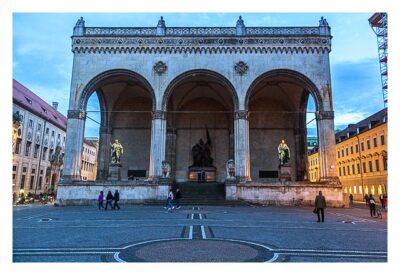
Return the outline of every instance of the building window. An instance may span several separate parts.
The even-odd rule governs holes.
[[[41,190],[42,186],[42,176],[40,176],[39,179],[38,185],[38,189]]]
[[[350,146],[350,153],[353,154],[353,146]]]
[[[58,139],[60,139],[60,134],[58,134]]]
[[[25,152],[25,156],[29,156],[31,144],[31,142],[27,141],[26,143]]]
[[[359,185],[359,193],[362,194],[362,187],[363,186]]]
[[[34,148],[34,158],[37,158],[40,145],[36,144]]]
[[[370,140],[367,140],[367,149],[368,149],[372,148],[370,146]]]
[[[13,172],[16,172],[17,168],[17,166],[15,164],[13,167]]]
[[[357,187],[355,186],[353,186],[353,193],[356,194],[357,194]]]
[[[32,174],[30,181],[30,189],[32,190],[33,189],[34,181],[35,176],[33,175]]]
[[[359,147],[357,143],[355,146],[355,150],[357,154],[359,151]]]
[[[383,169],[386,170],[387,170],[387,159],[384,158],[383,161]]]
[[[41,129],[41,124],[39,122],[38,127],[38,131],[42,130]]]
[[[360,174],[360,165],[361,164],[357,163],[357,174]]]
[[[366,163],[364,162],[362,163],[363,169],[363,173],[366,173]]]
[[[350,166],[348,164],[347,169],[347,174],[350,175]]]
[[[364,142],[362,142],[361,145],[361,151],[364,151]]]
[[[20,189],[24,189],[25,185],[24,187],[25,183],[25,177],[27,176],[23,175],[21,177]]]
[[[352,174],[355,175],[355,166],[356,165],[352,164]]]
[[[339,176],[342,176],[342,172],[340,171],[342,171],[340,167],[339,168]]]
[[[346,156],[348,156],[348,152],[349,152],[347,147],[346,150]]]
[[[342,149],[341,152],[341,156],[344,157],[344,149]]]
[[[33,120],[29,119],[28,126],[29,128],[33,128]]]
[[[49,150],[48,161],[52,160],[51,159],[52,154],[53,156],[53,149],[51,149]]]
[[[385,143],[385,136],[383,135],[380,136],[381,141],[381,145],[384,145]]]
[[[373,172],[372,163],[372,161],[368,161],[369,169],[370,172]]]
[[[27,167],[23,167],[22,172],[25,173],[26,173],[27,169]]]
[[[42,160],[46,160],[45,159],[47,152],[47,147],[44,147],[43,149],[42,156]]]
[[[341,168],[343,169],[343,175],[346,176],[346,172],[345,167]]]
[[[53,129],[51,136],[54,137],[55,133]]]
[[[377,147],[377,139],[375,136],[373,139],[373,143],[374,147]]]
[[[375,159],[376,171],[380,171],[379,163],[379,159],[377,159],[376,161]]]
[[[46,130],[46,134],[50,133],[49,132],[49,128],[47,126]]]
[[[19,154],[20,152],[21,144],[21,140],[19,139],[17,139],[15,149],[15,154]]]

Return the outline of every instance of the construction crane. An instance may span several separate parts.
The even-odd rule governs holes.
[[[388,81],[388,70],[387,63],[388,59],[387,54],[388,54],[387,49],[387,13],[374,13],[368,20],[371,27],[377,36],[378,51],[380,66],[381,79],[382,89],[383,95],[384,107],[387,107],[387,103]]]

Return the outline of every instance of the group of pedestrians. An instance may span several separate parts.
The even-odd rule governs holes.
[[[105,199],[104,200],[104,195],[103,191],[100,191],[100,192],[97,199],[98,203],[98,209],[100,210],[102,209],[107,210],[108,208],[109,205],[110,207],[110,209],[114,210],[117,208],[119,211],[120,207],[118,203],[119,199],[119,194],[118,190],[115,190],[114,194],[114,196],[110,190],[109,190]],[[106,201],[106,204],[104,208],[104,205],[104,201]],[[114,203],[111,202],[115,201],[114,202]]]
[[[163,207],[169,211],[170,211],[176,208],[176,209],[180,209],[181,207],[180,202],[180,198],[181,200],[182,196],[181,192],[179,188],[177,188],[174,193],[172,189],[169,189],[169,190],[165,207]]]

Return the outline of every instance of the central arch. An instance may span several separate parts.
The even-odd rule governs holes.
[[[211,155],[215,172],[215,176],[207,176],[207,180],[212,181],[222,182],[226,179],[225,165],[226,161],[234,156],[234,136],[233,123],[234,113],[238,105],[238,98],[232,84],[223,76],[216,72],[208,70],[190,70],[178,76],[169,84],[163,97],[162,108],[167,114],[167,129],[166,158],[171,164],[171,173],[176,182],[184,182],[194,180],[190,171],[189,167],[193,167],[194,163],[192,151],[192,147],[198,143],[200,139],[206,142],[208,133],[210,138],[211,146]]]

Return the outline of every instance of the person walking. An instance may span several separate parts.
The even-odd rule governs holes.
[[[112,209],[112,206],[113,196],[110,190],[109,190],[106,197],[106,203],[105,210],[107,210],[108,206],[109,204],[111,209]]]
[[[368,201],[370,210],[370,216],[373,217],[376,215],[376,204],[374,199],[371,193],[369,196],[369,197]]]
[[[353,205],[353,195],[351,194],[349,195],[350,205]]]
[[[165,208],[169,211],[173,209],[174,207],[172,203],[172,202],[174,198],[174,196],[171,188],[168,193],[168,195]]]
[[[97,199],[98,203],[98,208],[99,210],[104,209],[104,205],[103,204],[104,200],[104,196],[103,191],[100,191],[100,192]]]
[[[118,190],[115,190],[114,197],[113,195],[114,203],[112,210],[113,209],[118,208],[119,211],[120,209],[120,207],[118,203],[119,199],[119,194]]]
[[[385,194],[383,199],[384,209],[387,209],[387,195]]]
[[[369,205],[369,198],[368,194],[365,194],[364,198],[366,205]]]
[[[315,208],[317,209],[318,221],[316,222],[324,222],[324,209],[326,206],[326,202],[325,198],[322,194],[322,191],[319,191],[319,194],[316,196],[315,201]],[[320,215],[321,213],[321,217]]]
[[[386,208],[384,206],[384,196],[382,192],[379,197],[381,203],[382,209]]]
[[[181,208],[180,204],[180,200],[182,197],[181,192],[179,188],[177,188],[175,194],[174,198],[176,209],[180,209]]]

